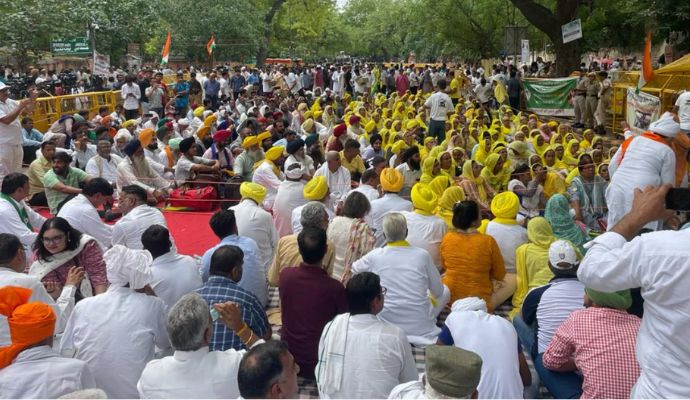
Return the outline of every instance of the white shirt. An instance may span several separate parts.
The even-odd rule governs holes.
[[[482,360],[481,377],[477,389],[479,398],[492,399],[523,398],[523,385],[519,371],[518,346],[518,337],[515,329],[509,321],[502,317],[481,311],[450,312],[445,322],[453,338],[454,346],[479,354]]]
[[[391,392],[388,399],[427,399],[425,392],[424,384],[419,380],[404,383],[396,386]]]
[[[359,399],[377,399],[386,398],[392,389],[398,384],[417,379],[418,376],[410,345],[403,331],[394,325],[377,320],[376,316],[371,314],[351,315],[345,332],[333,332],[329,334],[347,335],[346,340],[343,373],[340,390],[329,395],[319,392],[320,398]],[[325,328],[319,343],[319,355],[324,351]],[[317,364],[316,368],[318,372],[320,364]]]
[[[92,375],[86,363],[80,360],[61,357],[48,346],[40,346],[23,350],[10,365],[0,370],[0,398],[6,399],[11,398],[56,398],[82,389],[95,388],[96,384]]]
[[[274,203],[272,217],[279,237],[287,236],[293,233],[292,228],[292,215],[294,210],[307,203],[303,195],[304,183],[300,181],[296,181],[284,180],[278,188]]]
[[[117,166],[117,186],[119,190],[128,185],[135,184],[145,189],[148,193],[152,193],[157,189],[162,189],[170,186],[170,182],[165,179],[152,168],[150,160],[145,157],[145,171],[137,171],[131,159],[127,157]]]
[[[493,94],[493,88],[491,83],[487,81],[486,85],[482,86],[483,85],[479,84],[474,88],[474,92],[476,93],[477,97],[481,103],[485,103],[489,101],[491,98]]]
[[[151,270],[153,277],[151,281],[151,285],[157,295],[168,307],[172,307],[181,297],[201,287],[203,284],[198,265],[194,258],[188,256],[177,254],[173,249],[171,251],[155,259],[151,265]]]
[[[413,211],[404,211],[400,213],[406,217],[408,230],[407,240],[410,245],[424,249],[430,254],[436,267],[440,269],[441,265],[439,247],[442,240],[447,231],[447,225],[444,220],[436,216],[427,216],[419,214]]]
[[[379,191],[375,188],[370,185],[366,184],[361,184],[356,188],[351,190],[350,193],[355,192],[359,192],[365,195],[370,202],[370,203],[375,200],[379,198],[380,198]]]
[[[273,170],[272,165],[267,162],[262,162],[255,170],[251,181],[260,185],[266,189],[267,193],[263,203],[263,207],[268,210],[272,210],[276,194],[279,186],[284,179],[282,171],[278,177]]]
[[[73,167],[85,170],[86,166],[90,160],[92,158],[97,155],[97,149],[96,145],[88,143],[85,149],[83,150],[73,147],[72,156],[73,160],[70,165]]]
[[[515,265],[516,261],[515,254],[517,247],[528,242],[527,230],[523,227],[517,224],[512,225],[499,223],[492,221],[487,224],[485,233],[495,239],[500,249],[504,262],[506,272],[515,273],[516,269]]]
[[[436,319],[428,293],[438,299],[442,297],[444,289],[439,273],[429,253],[425,250],[409,246],[387,246],[382,248],[375,249],[357,261],[353,263],[352,268],[353,275],[365,271],[373,272],[379,275],[382,286],[387,288],[383,310],[376,316],[381,320],[396,325],[405,332],[410,343],[417,345],[427,345],[436,341],[441,329],[436,326]]]
[[[690,130],[690,92],[685,92],[680,94],[676,101],[675,106],[679,107],[678,114],[681,129]]]
[[[61,294],[56,301],[48,294],[43,284],[37,277],[23,273],[17,272],[7,267],[0,267],[0,287],[13,286],[23,287],[32,290],[31,296],[28,302],[40,302],[50,305],[56,315],[55,333],[58,334],[63,332],[67,321],[73,310],[75,303],[75,299],[76,287],[71,285],[63,287]],[[0,347],[11,344],[9,329],[6,316],[0,314]]]
[[[258,247],[262,264],[265,271],[268,271],[276,247],[279,239],[278,233],[274,225],[272,216],[250,199],[245,199],[237,205],[229,208],[235,212],[235,217],[239,235],[248,237],[254,240]]]
[[[31,247],[35,241],[38,234],[35,230],[40,230],[46,218],[35,212],[32,208],[27,206],[24,201],[18,202],[14,201],[17,206],[26,210],[30,223],[34,230],[30,230],[22,221],[15,207],[7,200],[0,198],[0,224],[0,233],[7,233],[17,236],[23,245],[27,255],[31,254]]]
[[[390,212],[413,211],[413,206],[411,202],[394,193],[385,193],[382,197],[371,202],[371,210],[365,218],[365,220],[369,226],[373,229],[376,239],[375,247],[381,247],[385,242],[385,238],[383,232],[383,219],[386,213]]]
[[[270,93],[272,92],[271,79],[268,73],[264,72],[262,72],[260,76],[261,76],[262,84],[262,89],[264,93]]]
[[[578,277],[589,288],[607,292],[640,287],[644,301],[644,317],[637,337],[636,356],[641,368],[641,374],[631,393],[631,398],[690,398],[690,348],[687,342],[687,334],[690,330],[690,288],[690,248],[686,245],[690,239],[690,230],[676,231],[663,231],[644,234],[628,242],[620,235],[614,232],[605,233],[592,241],[588,251],[578,270]]]
[[[130,288],[110,286],[105,293],[84,299],[77,304],[68,323],[60,345],[60,352],[64,355],[75,354],[75,358],[85,361],[94,375],[97,387],[105,391],[109,398],[138,398],[136,385],[147,362],[153,359],[155,347],[165,350],[170,347],[166,330],[166,307],[160,298],[136,292]]]
[[[291,223],[292,233],[296,235],[300,233],[303,228],[301,222],[301,216],[304,205],[301,205],[292,211],[291,219]],[[335,212],[328,207],[324,204],[329,220],[329,224],[331,220],[332,221],[335,216]]]
[[[409,194],[411,189],[417,182],[420,178],[422,173],[421,170],[412,170],[408,163],[402,163],[395,168],[402,174],[404,179],[403,188],[400,193],[404,195]]]
[[[428,98],[424,104],[424,106],[430,108],[430,112],[429,114],[430,120],[440,121],[445,122],[447,119],[447,114],[454,112],[453,104],[451,98],[447,94],[443,92],[437,91]]]
[[[64,204],[64,205],[57,215],[67,220],[73,228],[91,236],[97,241],[102,249],[105,250],[112,246],[112,226],[104,223],[101,219],[96,209],[87,197],[81,193]]]
[[[152,225],[159,225],[167,227],[167,223],[161,211],[156,208],[143,204],[134,208],[120,219],[113,227],[112,232],[112,245],[120,244],[132,249],[144,249],[141,240],[141,234]]]
[[[0,123],[0,145],[12,145],[16,146],[23,144],[23,137],[21,131],[20,117],[19,116],[9,124]],[[19,106],[19,102],[8,98],[4,102],[0,101],[0,119],[12,113]]]
[[[349,171],[341,165],[336,172],[331,172],[328,167],[328,163],[325,163],[317,169],[314,176],[325,176],[327,179],[329,189],[331,195],[334,200],[339,200],[345,197],[345,195],[351,190],[351,176]]]
[[[536,313],[538,324],[537,341],[539,354],[545,352],[553,337],[556,331],[573,311],[583,308],[583,302],[585,285],[576,279],[559,279],[551,282],[549,287],[542,295]]]
[[[121,96],[124,100],[123,107],[126,110],[135,110],[139,108],[139,100],[141,97],[141,93],[140,89],[138,85],[133,82],[131,86],[127,83],[121,86]],[[131,93],[134,97],[127,95]]]
[[[122,158],[114,154],[110,154],[110,160],[106,160],[99,156],[98,155],[91,158],[86,165],[85,172],[93,177],[100,177],[106,180],[112,184],[116,182],[117,178],[117,166],[122,160]]]

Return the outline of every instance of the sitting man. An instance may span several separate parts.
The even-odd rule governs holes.
[[[298,390],[297,375],[300,369],[285,342],[270,340],[265,343],[255,346],[244,355],[240,364],[237,379],[241,396],[245,399],[292,399],[298,397]]]
[[[88,161],[97,154],[96,146],[91,143],[88,134],[88,127],[85,125],[79,125],[84,128],[77,130],[74,134],[73,149],[72,156],[73,160],[71,164],[72,167],[77,168],[81,170],[85,170]]]
[[[81,193],[81,186],[92,179],[86,172],[79,169],[70,167],[73,158],[66,152],[58,152],[53,156],[52,165],[52,169],[45,173],[43,180],[47,201],[51,214],[56,215],[63,204],[73,197]]]
[[[112,202],[112,198],[114,191],[109,182],[102,178],[93,178],[86,183],[81,193],[64,204],[57,215],[67,220],[73,228],[94,238],[99,244],[104,251],[112,245],[112,226],[104,223],[101,219],[98,213],[98,208],[104,205]]]
[[[197,148],[193,136],[180,141],[180,151],[181,155],[175,167],[175,179],[180,186],[189,184],[192,181],[198,180],[203,181],[220,181],[220,164],[218,160],[210,160],[195,156],[197,153]]]
[[[12,345],[2,348],[0,363],[0,383],[2,398],[56,398],[79,390],[96,387],[96,383],[85,361],[60,357],[52,348],[57,315],[47,303],[29,302],[33,291],[24,287],[6,286],[0,289],[0,296],[3,300],[0,314],[6,316],[12,336]]]
[[[435,342],[441,330],[436,325],[437,316],[449,301],[450,291],[441,281],[440,275],[429,253],[424,249],[413,247],[404,239],[408,236],[407,221],[403,215],[397,212],[388,214],[384,217],[383,228],[387,246],[373,250],[352,264],[352,274],[368,271],[380,275],[382,285],[387,288],[387,300],[383,309],[377,316],[381,320],[395,325],[404,330],[410,343],[417,346],[426,346]]]
[[[142,247],[149,252],[153,258],[151,269],[152,274],[151,285],[157,296],[161,298],[168,307],[173,305],[183,296],[194,291],[203,285],[196,262],[192,257],[178,254],[173,247],[168,229],[160,225],[150,225],[141,236]]]
[[[409,200],[402,198],[399,194],[403,187],[403,176],[401,172],[394,168],[386,168],[381,171],[379,179],[383,195],[379,198],[371,202],[371,211],[365,218],[368,224],[374,231],[376,238],[376,247],[382,246],[385,242],[383,231],[383,219],[386,214],[393,211],[401,212],[406,211],[412,212],[414,208],[413,205]]]
[[[48,206],[45,190],[43,183],[43,179],[45,175],[52,167],[52,161],[56,151],[56,146],[54,142],[50,141],[47,141],[40,144],[40,152],[35,160],[30,163],[27,173],[29,178],[30,188],[28,197],[29,199],[27,203],[33,206]]]
[[[345,143],[344,148],[340,153],[340,160],[343,168],[347,169],[350,174],[352,181],[359,182],[360,179],[365,170],[365,166],[360,154],[360,143],[354,139],[348,139]]]
[[[143,249],[141,238],[144,231],[149,227],[153,225],[159,225],[167,228],[167,223],[161,211],[157,208],[149,206],[147,202],[147,194],[143,187],[135,185],[130,185],[122,188],[119,200],[119,207],[124,215],[113,227],[112,232],[112,245],[120,244],[132,249]]]
[[[303,194],[304,199],[311,202],[313,201],[317,201],[323,204],[327,213],[330,221],[336,216],[331,206],[331,201],[330,193],[326,178],[323,176],[316,176],[304,185]],[[292,226],[292,232],[297,235],[302,229],[301,222],[302,209],[307,205],[305,204],[294,209],[292,212],[291,222]]]
[[[125,145],[124,151],[127,156],[118,166],[117,171],[117,185],[120,190],[124,187],[130,185],[136,185],[141,187],[147,192],[148,198],[156,202],[162,201],[168,197],[171,184],[171,182],[160,176],[150,165],[148,160],[145,156],[141,143],[136,138]]]
[[[341,165],[341,160],[340,153],[333,151],[329,151],[326,155],[326,162],[317,169],[314,177],[321,176],[325,177],[332,196],[334,201],[341,200],[351,190],[351,176],[349,171]]]
[[[0,223],[0,233],[4,233],[11,234],[19,238],[27,254],[32,254],[31,249],[38,235],[37,231],[41,228],[46,219],[31,208],[27,206],[24,200],[27,196],[29,189],[29,179],[26,175],[19,173],[12,173],[5,176],[2,181],[0,193]]]
[[[353,189],[350,193],[357,191],[365,195],[370,202],[381,197],[378,188],[380,183],[379,180],[379,173],[373,168],[368,168],[362,175],[361,182],[357,188]]]
[[[28,165],[36,159],[36,152],[41,146],[43,139],[43,134],[34,128],[33,121],[30,117],[24,117],[21,121],[23,141],[22,146],[24,152],[23,163]]]
[[[316,367],[319,392],[320,398],[386,398],[395,386],[418,379],[418,375],[410,345],[404,332],[395,326],[376,319],[376,315],[383,309],[386,289],[381,287],[379,278],[375,273],[365,272],[355,275],[348,281],[346,291],[350,313],[337,315],[324,329],[319,344],[319,354],[322,354]]]
[[[210,261],[210,276],[202,288],[195,290],[211,306],[219,303],[234,302],[239,305],[243,320],[255,335],[266,340],[270,339],[272,332],[264,308],[257,298],[251,293],[238,285],[243,276],[243,250],[233,245],[222,245],[213,252]],[[239,331],[234,331],[230,329],[220,321],[215,321],[213,327],[213,334],[209,342],[210,350],[214,351],[218,350],[223,351],[230,349],[240,350],[246,348],[246,342],[239,336],[247,332]]]
[[[444,220],[434,214],[438,203],[438,197],[428,185],[419,183],[412,187],[411,195],[414,211],[400,211],[407,221],[408,235],[406,239],[412,246],[421,248],[427,250],[432,257],[434,263],[440,271],[442,266],[440,256],[439,248],[442,240],[448,229]]]
[[[250,330],[242,320],[239,306],[234,303],[216,303],[213,310],[219,314],[219,318],[211,316],[207,302],[197,293],[189,293],[180,298],[171,308],[168,314],[166,324],[168,335],[175,352],[172,356],[150,361],[144,369],[137,385],[140,398],[203,398],[234,399],[240,395],[237,378],[242,357],[247,351],[231,349],[223,351],[209,351],[209,340],[213,334],[213,324],[217,318],[229,329],[236,333],[242,331],[239,336],[248,349],[266,343]]]
[[[243,139],[242,145],[243,151],[236,158],[233,166],[233,170],[236,176],[240,176],[245,181],[252,181],[253,176],[254,166],[256,163],[264,158],[264,153],[261,149],[257,136],[248,136]]]
[[[94,156],[87,162],[85,170],[90,176],[102,178],[109,182],[114,187],[116,187],[117,167],[122,161],[120,157],[111,153],[111,143],[106,140],[99,140],[96,149],[98,154]]]
[[[320,337],[325,325],[337,315],[347,311],[347,302],[344,288],[341,283],[329,276],[322,266],[322,262],[327,250],[327,238],[326,231],[321,229],[307,228],[298,234],[298,245],[303,261],[298,268],[287,268],[282,270],[279,278],[282,325],[281,338],[288,344],[295,359],[300,368],[300,375],[308,379],[315,379],[315,369],[318,359],[318,346]]]

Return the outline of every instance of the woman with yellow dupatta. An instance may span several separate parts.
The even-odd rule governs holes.
[[[431,157],[427,157],[422,163],[422,168],[421,166],[422,173],[419,181],[420,183],[429,184],[440,172],[440,163],[435,158]]]
[[[483,167],[483,165],[475,160],[466,160],[463,166],[461,186],[465,193],[467,199],[477,202],[482,210],[487,212],[490,211],[490,202],[494,195],[494,191],[481,174]]]
[[[545,152],[546,152],[549,147],[549,145],[541,134],[538,134],[532,138],[532,142],[535,153],[543,157]]]
[[[481,172],[481,175],[490,187],[496,192],[506,191],[510,176],[504,169],[504,161],[501,155],[492,152],[487,158],[484,167]]]
[[[579,156],[579,143],[577,139],[571,139],[565,147],[565,153],[564,151],[563,161],[567,166],[569,171],[573,169],[577,167]]]
[[[456,203],[465,200],[465,194],[462,188],[458,186],[451,186],[445,190],[439,199],[435,215],[443,219],[446,223],[449,229],[453,229],[453,225],[452,221],[453,215],[453,209]]]

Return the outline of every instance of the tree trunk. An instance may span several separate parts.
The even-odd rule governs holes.
[[[263,67],[268,54],[269,47],[272,34],[272,26],[274,17],[277,12],[286,0],[273,0],[271,7],[267,13],[264,18],[264,36],[262,41],[257,52],[256,61],[257,67]]]
[[[558,43],[554,44],[554,49],[556,56],[556,76],[567,76],[571,73],[579,68],[581,61],[581,52],[577,41],[571,42],[564,45],[560,39]]]

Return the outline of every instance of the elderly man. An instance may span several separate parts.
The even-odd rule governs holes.
[[[224,351],[209,351],[209,339],[212,335],[213,323],[218,316],[223,324],[234,332],[242,331],[240,338],[249,349],[265,342],[253,333],[241,319],[241,313],[237,304],[232,302],[215,304],[213,310],[219,314],[216,318],[212,317],[209,312],[209,307],[205,300],[196,292],[185,295],[171,307],[167,319],[166,328],[175,353],[171,356],[148,362],[137,385],[140,398],[211,398],[228,399],[237,398],[240,394],[237,377],[241,360],[246,351],[231,349]]]
[[[160,210],[154,207],[149,206],[147,202],[147,193],[142,187],[135,185],[130,185],[122,188],[119,200],[119,207],[124,215],[112,228],[112,245],[120,244],[132,249],[143,249],[141,238],[144,231],[151,225],[159,225],[167,227],[165,218]]]
[[[99,216],[97,209],[107,203],[111,203],[114,191],[109,182],[102,178],[94,178],[86,183],[81,193],[64,204],[57,215],[67,220],[73,228],[91,236],[97,241],[103,250],[109,249],[112,243],[112,226],[104,223]]]
[[[2,398],[55,398],[79,390],[96,387],[96,383],[87,365],[84,361],[61,357],[53,351],[53,336],[56,324],[56,315],[50,305],[40,302],[30,302],[33,290],[22,287],[6,286],[0,289],[0,296],[3,300],[0,313],[7,318],[12,336],[12,345],[2,348],[0,363],[0,385]]]
[[[76,358],[86,362],[94,375],[97,387],[103,389],[110,398],[133,398],[138,397],[136,385],[147,362],[153,359],[156,347],[164,351],[170,347],[165,327],[165,305],[162,300],[149,294],[153,293],[149,283],[151,279],[150,267],[152,259],[147,251],[127,249],[123,246],[117,245],[103,254],[107,267],[107,276],[110,286],[106,292],[97,296],[86,298],[77,304],[69,320],[60,344],[60,353],[65,354],[73,354]]]
[[[375,247],[380,247],[386,242],[383,233],[383,221],[384,215],[390,212],[396,211],[400,212],[405,211],[413,211],[413,204],[408,200],[401,198],[399,194],[403,187],[404,179],[401,172],[393,168],[386,168],[382,170],[379,178],[383,196],[371,202],[371,212],[365,217],[367,223],[374,231],[376,239]]]
[[[43,179],[45,175],[52,167],[52,161],[56,151],[56,146],[54,142],[46,141],[41,143],[40,150],[35,160],[30,163],[27,173],[29,178],[30,188],[28,196],[28,203],[33,206],[48,206],[45,190],[43,183]]]
[[[289,155],[284,164],[286,167],[298,163],[303,167],[303,179],[308,180],[314,175],[315,171],[314,160],[310,156],[306,154],[305,146],[306,142],[300,138],[290,142],[286,149],[286,151]]]
[[[161,201],[167,198],[171,183],[159,175],[150,165],[144,154],[140,141],[136,139],[129,142],[125,147],[124,151],[127,156],[117,167],[117,187],[121,191],[123,187],[130,185],[136,185],[142,187],[147,193],[150,198],[157,201]]]
[[[319,344],[319,354],[323,355],[316,367],[320,398],[386,398],[392,389],[397,385],[417,379],[418,375],[410,345],[403,331],[393,325],[377,320],[376,316],[383,308],[386,290],[381,285],[379,276],[368,271],[353,276],[348,282],[346,290],[349,313],[337,315],[324,329]]]
[[[255,295],[238,285],[242,278],[244,253],[241,248],[233,245],[226,244],[219,247],[213,252],[210,262],[210,277],[203,287],[195,291],[200,294],[207,303],[212,306],[218,303],[234,302],[238,304],[241,310],[242,319],[256,336],[267,340],[271,337],[272,333],[264,308]],[[209,343],[211,351],[234,349],[239,350],[245,348],[247,343],[240,336],[244,331],[233,331],[219,321],[215,321],[212,336]]]
[[[31,254],[31,249],[38,235],[36,231],[40,229],[46,218],[38,214],[30,207],[28,207],[24,201],[29,191],[29,179],[26,175],[19,173],[13,173],[8,175],[3,179],[0,192],[0,220],[2,220],[2,224],[0,224],[0,233],[6,233],[14,235],[19,238],[27,254]]]
[[[476,353],[452,346],[441,346],[433,345],[426,348],[425,363],[425,373],[421,379],[396,386],[387,398],[392,399],[441,399],[445,398],[464,399],[477,398],[477,388],[481,377],[482,359]]]
[[[447,225],[443,219],[434,214],[438,201],[438,197],[428,185],[419,183],[412,188],[411,197],[414,211],[403,211],[399,212],[406,218],[408,233],[407,240],[411,246],[418,247],[427,250],[431,256],[437,268],[441,270],[442,266],[439,251],[439,247],[442,240],[447,231]]]
[[[239,235],[253,239],[256,243],[258,247],[264,271],[268,271],[279,237],[272,219],[271,215],[261,207],[262,202],[266,195],[266,190],[263,186],[250,182],[243,182],[240,186],[240,193],[242,198],[239,204],[231,208],[235,214],[236,222]]]
[[[51,214],[57,214],[62,205],[71,198],[81,193],[80,185],[92,180],[90,176],[80,169],[70,167],[73,158],[65,152],[58,152],[53,156],[52,165],[52,169],[45,173],[43,180],[48,205],[49,205]]]
[[[265,154],[265,158],[256,169],[252,177],[252,182],[260,185],[265,188],[267,193],[263,203],[264,209],[269,210],[273,209],[274,200],[277,193],[278,188],[285,177],[281,170],[283,162],[285,159],[283,154],[285,149],[283,146],[272,146]]]
[[[152,225],[143,232],[140,240],[144,249],[148,251],[154,259],[151,268],[152,276],[151,285],[157,296],[161,298],[167,306],[173,305],[184,295],[201,287],[203,283],[195,260],[191,257],[178,254],[173,246],[168,229],[164,226],[158,225]]]
[[[347,311],[347,303],[344,289],[341,283],[329,276],[321,265],[327,250],[327,237],[325,229],[307,228],[298,234],[298,245],[303,261],[297,268],[286,268],[281,271],[279,280],[282,323],[281,338],[287,342],[296,361],[300,368],[300,375],[308,379],[315,379],[315,369],[318,359],[318,344],[321,333],[325,325],[337,315]]]
[[[175,179],[178,185],[188,185],[190,181],[199,180],[205,181],[212,180],[220,180],[220,164],[218,160],[211,160],[196,156],[197,152],[197,148],[195,140],[192,136],[180,141],[179,148],[181,155],[175,167]]]
[[[330,206],[329,186],[328,188],[326,178],[322,176],[316,176],[305,185],[303,191],[303,196],[305,200],[322,202],[331,221],[336,215]],[[302,229],[301,222],[300,224],[303,205],[294,209],[292,212],[292,232],[297,235]]]
[[[256,136],[248,136],[243,139],[242,145],[243,151],[236,158],[233,166],[233,170],[236,176],[241,176],[244,181],[252,181],[253,173],[255,164],[264,158],[264,152],[260,149],[260,144]]]
[[[244,355],[240,364],[237,378],[241,397],[245,399],[292,399],[298,397],[298,387],[297,378],[300,368],[290,352],[286,343],[274,340],[270,340],[265,343],[255,346]]]
[[[292,216],[293,210],[304,205],[307,201],[304,197],[303,193],[305,185],[302,180],[303,174],[303,164],[296,162],[290,164],[286,164],[285,173],[285,179],[278,188],[275,199],[272,212],[273,221],[280,237],[292,234]]]
[[[9,88],[4,82],[0,82],[0,182],[7,175],[13,172],[18,172],[21,168],[23,157],[23,152],[22,145],[23,141],[19,116],[23,113],[31,111],[38,95],[37,90],[31,90],[29,94],[29,98],[18,102],[9,98]]]
[[[437,316],[449,300],[451,291],[441,282],[440,274],[427,250],[410,246],[405,239],[408,235],[407,222],[402,214],[393,212],[386,215],[383,222],[383,232],[388,245],[373,250],[352,265],[353,274],[368,271],[380,275],[382,285],[387,288],[387,301],[377,317],[382,320],[393,324],[404,330],[410,343],[417,346],[426,346],[435,342],[440,332],[436,324]]]
[[[105,140],[99,140],[97,147],[97,155],[93,156],[87,163],[85,169],[86,173],[93,177],[99,177],[105,179],[114,187],[116,186],[117,170],[117,166],[122,162],[122,158],[111,153],[111,145],[109,141]]]
[[[333,151],[329,151],[326,155],[326,161],[315,173],[315,177],[320,176],[324,176],[326,180],[334,201],[340,200],[344,198],[351,188],[351,176],[349,171],[341,165],[340,153]]]
[[[264,268],[258,246],[254,240],[248,237],[239,235],[234,210],[220,210],[211,217],[209,224],[215,235],[220,239],[219,243],[205,252],[201,260],[201,270],[202,276],[205,282],[209,280],[211,262],[214,252],[219,248],[228,245],[238,246],[243,251],[243,263],[241,280],[237,281],[239,286],[255,296],[263,307],[268,303],[268,291],[266,279],[266,272]]]

